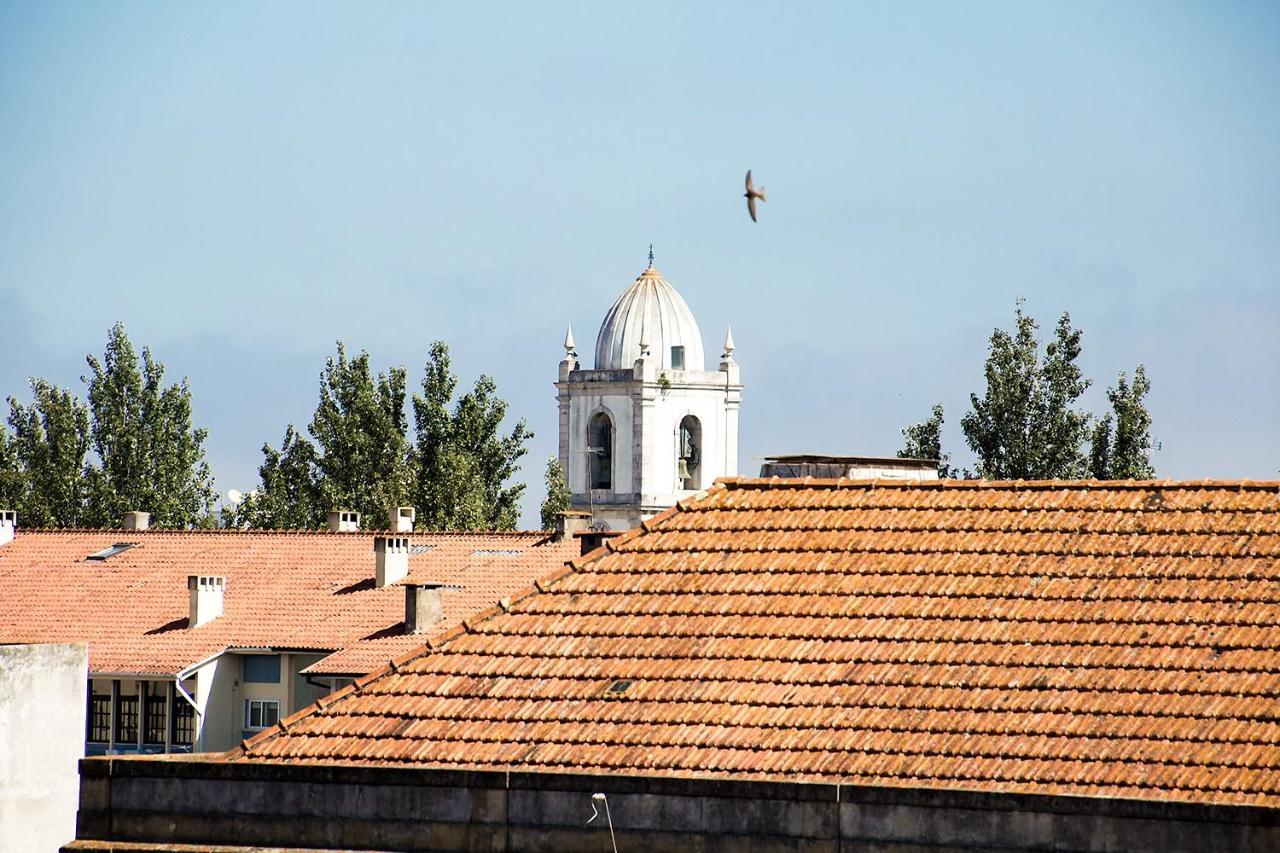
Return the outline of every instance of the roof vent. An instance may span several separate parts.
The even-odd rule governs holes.
[[[15,510],[0,510],[0,545],[6,544],[14,540],[17,524],[17,514]]]
[[[123,529],[131,531],[143,531],[149,529],[150,515],[148,512],[136,511],[129,511],[124,513],[122,520]]]
[[[221,615],[223,611],[226,578],[221,576],[211,576],[189,575],[187,579],[189,594],[189,611],[188,628],[193,629],[209,622]]]
[[[389,527],[392,532],[401,532],[405,533],[412,532],[414,525],[416,514],[414,507],[396,507],[389,511]]]
[[[444,619],[443,591],[459,591],[461,587],[436,583],[405,584],[405,617],[404,622],[406,634],[422,634]]]
[[[410,536],[380,536],[374,538],[375,562],[375,579],[376,587],[381,588],[400,581],[408,575],[409,557],[412,547]]]
[[[360,527],[360,513],[350,510],[333,510],[327,513],[328,527],[331,532],[357,532]]]

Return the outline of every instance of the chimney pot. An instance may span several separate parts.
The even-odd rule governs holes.
[[[138,530],[140,531],[149,529],[150,515],[148,512],[136,511],[128,511],[123,514],[122,525],[124,530]]]
[[[6,544],[14,539],[17,526],[17,514],[15,510],[0,510],[0,545]]]
[[[409,536],[379,536],[374,538],[375,562],[375,586],[381,588],[400,581],[408,575],[411,540]]]
[[[360,528],[360,513],[350,510],[332,510],[327,513],[328,527],[331,532],[357,532]]]
[[[416,514],[415,508],[410,506],[408,507],[398,507],[394,508],[389,511],[389,527],[392,532],[412,532],[414,525]]]
[[[406,584],[405,589],[405,634],[419,634],[424,633],[444,619],[443,591],[455,591],[461,588],[437,583],[422,583],[420,584]]]
[[[189,594],[189,613],[188,628],[192,629],[208,623],[222,614],[223,610],[226,578],[222,576],[189,575],[187,579]]]

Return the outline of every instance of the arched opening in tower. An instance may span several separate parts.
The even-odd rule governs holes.
[[[680,422],[677,445],[677,478],[680,488],[686,490],[697,490],[701,488],[701,448],[702,438],[700,422],[694,415],[687,415]]]
[[[599,412],[591,418],[588,429],[587,449],[589,460],[590,489],[612,489],[613,427],[609,414],[603,412]]]

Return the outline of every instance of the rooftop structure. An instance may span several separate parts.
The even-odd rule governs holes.
[[[557,541],[544,533],[439,534],[201,530],[27,530],[18,528],[12,541],[0,546],[0,643],[88,642],[91,702],[87,744],[90,752],[224,750],[249,733],[405,652],[564,564],[581,546],[570,537]],[[429,586],[440,607],[432,625],[406,629],[406,600]]]

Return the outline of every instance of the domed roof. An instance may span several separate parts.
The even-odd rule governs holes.
[[[595,369],[630,369],[641,355],[641,342],[648,344],[649,357],[655,359],[660,369],[673,369],[671,347],[684,346],[684,369],[704,370],[704,356],[701,332],[689,307],[670,283],[651,265],[622,293],[605,317],[597,336],[595,362]]]

